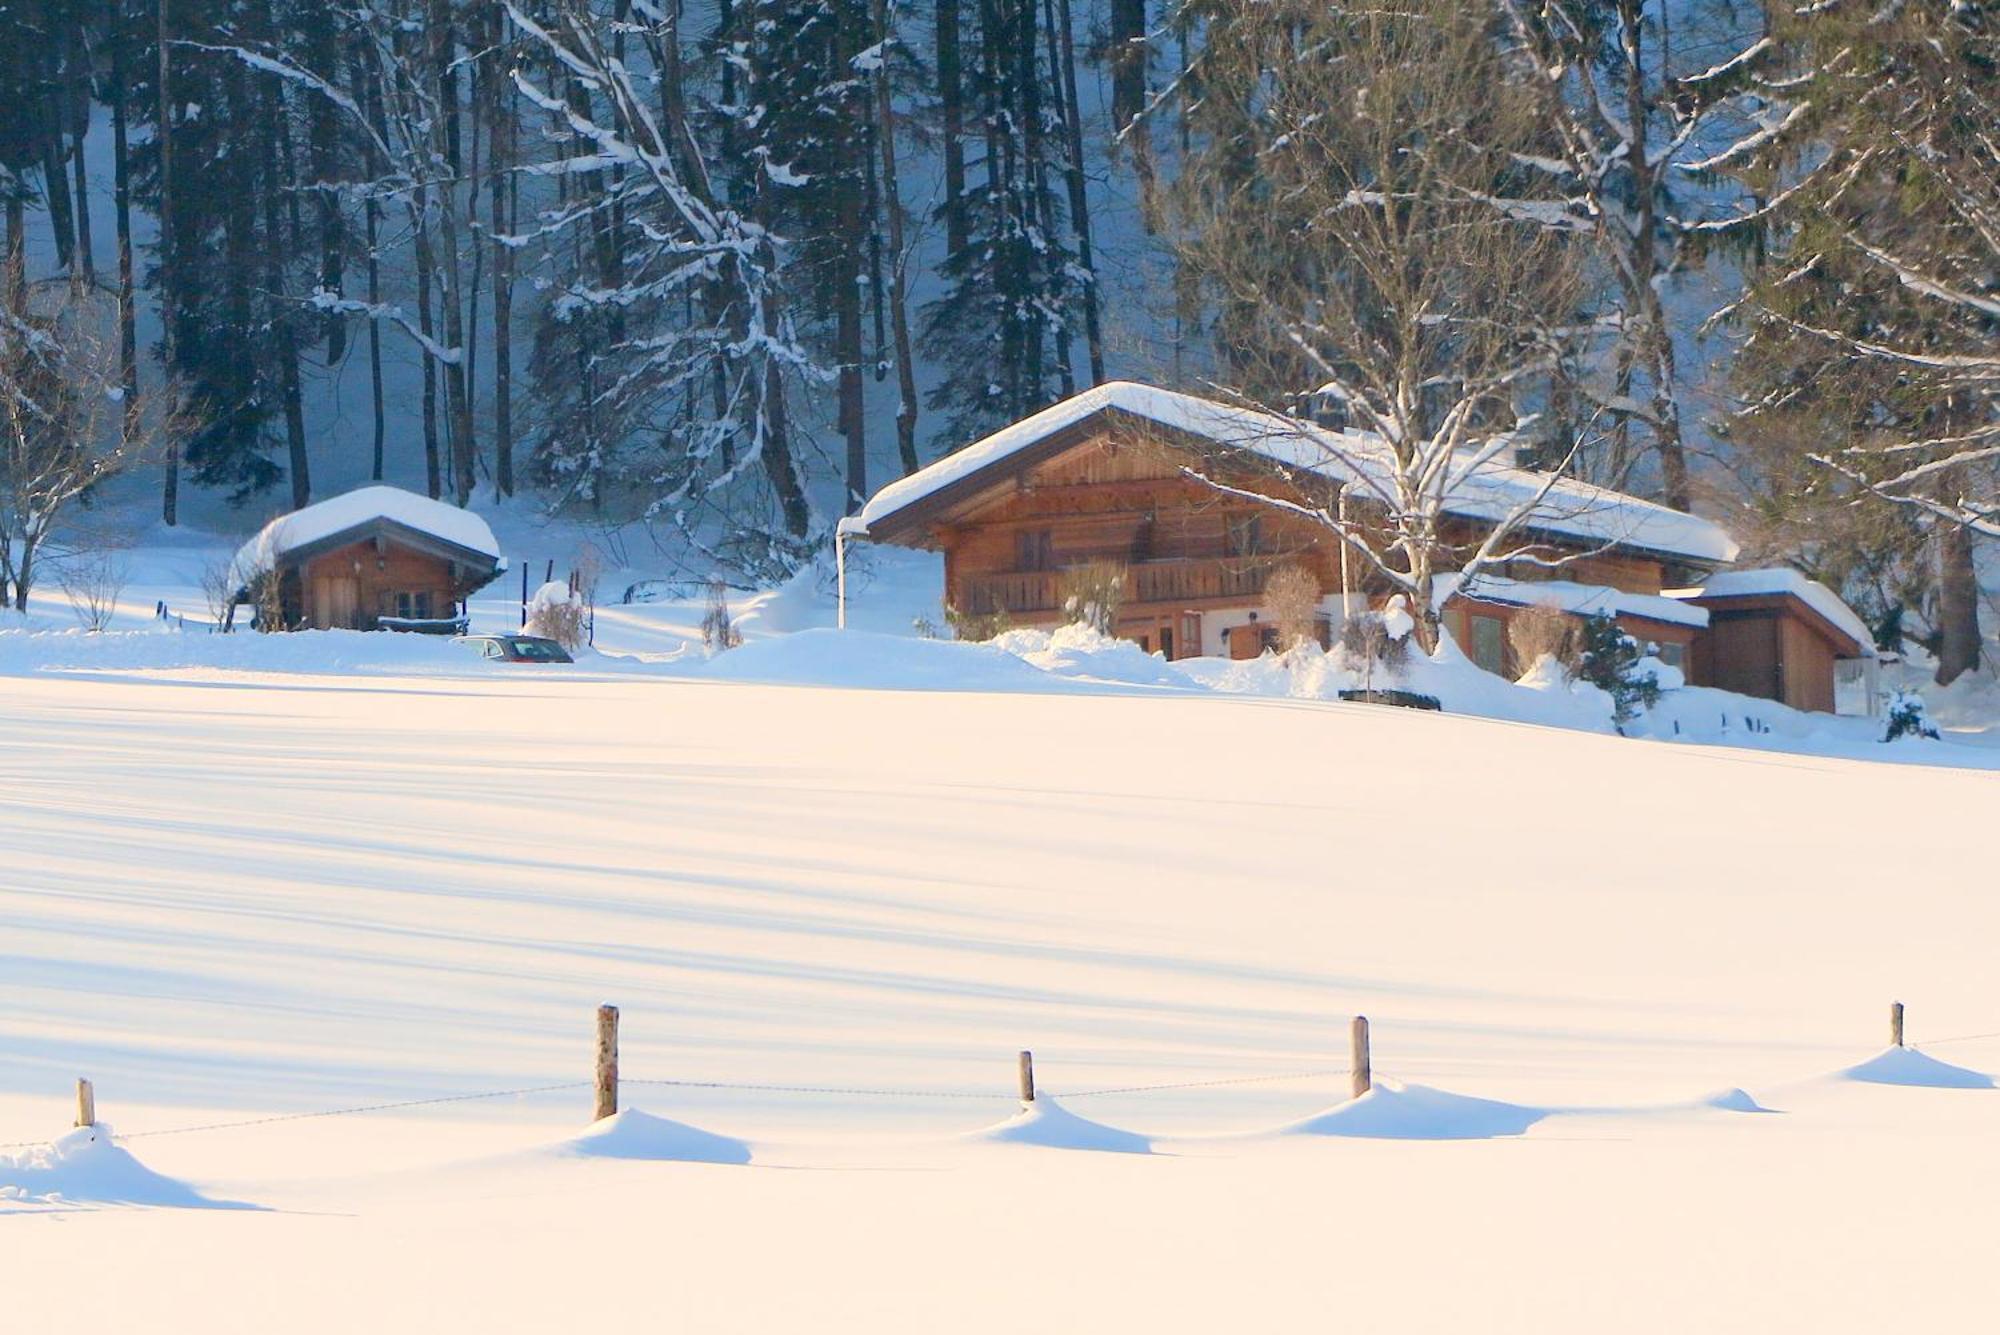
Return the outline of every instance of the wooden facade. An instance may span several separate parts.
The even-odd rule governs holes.
[[[962,618],[1019,625],[1058,624],[1080,567],[1112,570],[1123,586],[1114,632],[1170,659],[1197,656],[1256,657],[1277,642],[1265,590],[1276,571],[1295,566],[1310,572],[1322,593],[1322,640],[1345,606],[1379,606],[1390,590],[1353,554],[1343,566],[1341,544],[1323,524],[1284,505],[1331,506],[1337,499],[1331,484],[1315,495],[1251,451],[1230,448],[1109,407],[1049,431],[869,522],[869,539],[936,550],[943,555],[946,605]],[[1616,612],[1621,627],[1685,672],[1688,680],[1812,709],[1833,709],[1835,658],[1866,652],[1792,597],[1780,596],[1769,606],[1707,606],[1713,631],[1679,620]],[[1564,558],[1560,568],[1523,560],[1497,573],[1523,585],[1553,579],[1652,598],[1708,577],[1721,558],[1694,557],[1529,530],[1522,533],[1543,559]],[[1528,666],[1515,662],[1507,629],[1532,592],[1517,587],[1510,598],[1455,597],[1444,609],[1444,626],[1475,663],[1511,677]],[[1445,528],[1446,545],[1471,551],[1488,531],[1478,520],[1454,519]]]
[[[259,624],[268,629],[404,629],[447,630],[462,620],[464,599],[496,578],[502,566],[497,558],[388,519],[376,518],[280,554],[269,577],[277,580],[275,606],[255,587],[238,590],[237,602],[258,605]]]
[[[1866,651],[1853,637],[1797,598],[1783,594],[1690,599],[1708,612],[1710,625],[1694,646],[1692,681],[1740,694],[1775,700],[1800,710],[1830,712],[1836,709],[1836,681],[1839,662]]]

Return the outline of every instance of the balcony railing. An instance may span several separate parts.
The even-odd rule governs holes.
[[[1229,560],[1167,561],[1134,565],[1126,570],[1124,596],[1126,604],[1193,604],[1216,599],[1261,597],[1272,573],[1292,559],[1288,556]],[[988,615],[1001,611],[1019,614],[1060,610],[1062,570],[969,575],[962,580],[963,610],[974,615]]]

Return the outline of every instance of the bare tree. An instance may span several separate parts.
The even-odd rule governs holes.
[[[58,581],[82,627],[89,632],[101,632],[110,626],[129,575],[129,566],[124,549],[113,543],[93,541],[67,554],[57,567]]]
[[[1216,299],[1221,388],[1241,402],[1288,408],[1309,395],[1346,417],[1347,431],[1323,431],[1269,412],[1241,419],[1261,454],[1296,458],[1281,487],[1245,491],[1322,524],[1357,553],[1375,580],[1407,595],[1425,649],[1437,644],[1436,576],[1455,565],[1469,578],[1506,560],[1560,560],[1515,535],[1549,504],[1554,473],[1508,501],[1469,552],[1457,549],[1448,519],[1511,458],[1524,416],[1560,366],[1581,284],[1575,243],[1535,217],[1554,200],[1517,193],[1544,183],[1517,165],[1509,146],[1534,142],[1540,108],[1508,78],[1484,8],[1467,0],[1396,9],[1292,1],[1221,0],[1208,8],[1202,102],[1190,112],[1197,138],[1179,187],[1181,260]],[[1295,482],[1305,475],[1334,480],[1343,502]],[[1202,480],[1235,489],[1207,470]]]
[[[18,310],[0,308],[0,603],[9,595],[16,610],[26,611],[42,557],[73,504],[105,480],[147,460],[163,456],[187,434],[187,421],[171,406],[179,400],[172,386],[161,387],[153,398],[135,398],[127,386],[120,357],[115,302],[97,298],[78,280],[60,280],[31,287]]]

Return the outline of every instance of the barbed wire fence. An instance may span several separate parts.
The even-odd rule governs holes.
[[[1014,1090],[951,1090],[908,1087],[757,1082],[620,1076],[618,1065],[619,1008],[607,1005],[597,1008],[597,1065],[592,1080],[561,1081],[493,1090],[377,1102],[341,1107],[115,1133],[118,1141],[238,1130],[284,1123],[382,1113],[588,1089],[593,1091],[598,1120],[618,1112],[621,1087],[683,1089],[767,1095],[819,1096],[908,1100],[971,1101],[1029,1106],[1041,1098],[1071,1100],[1350,1077],[1349,1098],[1359,1098],[1373,1087],[1372,1042],[1367,1017],[1353,1016],[1350,1027],[1350,1058],[1347,1063],[1267,1073],[1073,1089],[1037,1089],[1031,1051],[1019,1052]],[[98,1125],[93,1081],[83,1077],[77,1080],[77,1128]],[[2000,1038],[2000,1030],[1928,1039],[1925,1048]],[[1891,1004],[1891,1046],[1905,1048],[1903,1004]],[[0,1151],[47,1146],[49,1138],[0,1143]]]

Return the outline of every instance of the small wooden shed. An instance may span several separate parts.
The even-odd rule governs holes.
[[[1874,693],[1875,652],[1867,627],[1829,588],[1789,568],[1722,571],[1701,587],[1672,591],[1671,597],[1707,611],[1709,630],[1695,641],[1690,681],[1743,695],[1774,700],[1799,710],[1835,712],[1841,703],[1843,679],[1858,679],[1855,692],[1865,713]]]
[[[260,625],[267,629],[411,630],[446,634],[464,630],[464,600],[506,569],[490,527],[476,514],[392,486],[372,485],[306,507],[271,522],[239,550],[232,569],[236,603],[255,606]]]

